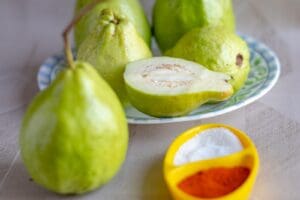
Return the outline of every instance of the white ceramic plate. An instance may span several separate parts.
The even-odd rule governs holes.
[[[274,52],[262,43],[248,36],[242,36],[248,44],[251,54],[251,71],[244,87],[230,99],[224,102],[216,104],[203,105],[188,115],[183,117],[169,118],[154,118],[144,114],[132,107],[126,108],[126,114],[129,124],[157,124],[188,121],[213,117],[236,110],[257,100],[271,90],[278,80],[280,73],[280,63]],[[55,55],[49,58],[42,64],[38,73],[38,85],[41,90],[45,89],[55,78],[57,74],[64,68],[64,57],[62,53],[61,54]]]

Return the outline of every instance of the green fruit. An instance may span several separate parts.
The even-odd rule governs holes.
[[[216,26],[222,26],[232,31],[235,29],[235,19],[232,4],[232,0],[157,0],[155,4],[154,11],[153,22],[154,20],[154,32],[158,43],[160,47],[163,52],[173,47],[176,43],[184,34],[197,27]]]
[[[134,25],[140,35],[150,47],[151,41],[151,31],[149,23],[141,5],[139,0],[110,0],[108,1],[104,1],[100,3],[91,11],[83,17],[75,27],[75,42],[77,47],[81,46],[80,45],[89,34],[91,32],[97,28],[98,24],[98,17],[103,9],[111,9],[119,15],[123,15],[131,21]],[[78,14],[79,10],[88,4],[92,2],[92,0],[77,0],[75,11],[75,15]]]
[[[101,75],[111,86],[115,91],[124,105],[128,102],[123,78],[123,74],[125,70],[125,66],[130,62],[151,57],[152,55],[150,50],[146,44],[136,31],[133,25],[123,17],[116,14],[111,10],[105,9],[102,12],[97,29],[86,38],[78,50],[78,59],[91,63]]]
[[[83,62],[75,62],[75,68],[63,70],[52,84],[35,98],[26,113],[23,122],[20,137],[21,154],[25,165],[29,173],[35,182],[52,191],[62,194],[76,194],[90,191],[108,182],[118,171],[125,158],[128,144],[128,129],[123,109],[115,94],[105,81],[101,79],[96,70],[88,64]]]
[[[124,75],[126,86],[130,101],[136,108],[142,112],[155,117],[172,117],[181,116],[187,114],[201,105],[209,101],[222,101],[227,99],[232,95],[233,91],[232,86],[226,82],[231,78],[224,74],[210,71],[196,63],[180,59],[165,57],[157,57],[155,58],[147,59],[138,61],[128,64]]]
[[[182,58],[196,62],[204,66],[213,71],[225,73],[231,77],[230,83],[231,83],[236,93],[244,84],[248,77],[250,69],[249,54],[249,50],[247,44],[238,36],[230,31],[219,28],[208,27],[206,28],[197,28],[184,35],[178,42],[174,48],[166,52],[167,56]]]

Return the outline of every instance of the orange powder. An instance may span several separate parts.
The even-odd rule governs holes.
[[[243,167],[237,167],[233,168],[215,168],[204,171],[199,172],[196,174],[191,176],[179,183],[178,187],[182,190],[190,195],[197,197],[204,198],[215,198],[223,196],[228,194],[232,192],[236,189],[243,184],[248,177],[250,173],[250,169]]]

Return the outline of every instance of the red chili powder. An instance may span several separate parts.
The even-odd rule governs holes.
[[[203,198],[215,198],[223,196],[228,194],[232,192],[236,189],[243,184],[248,177],[250,173],[250,169],[243,167],[236,167],[234,168],[215,168],[204,171],[199,172],[196,174],[189,177],[178,184],[178,187],[185,192],[193,196]]]

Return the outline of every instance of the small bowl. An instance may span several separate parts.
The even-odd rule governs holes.
[[[175,139],[169,148],[165,157],[164,164],[164,177],[170,191],[174,199],[179,200],[203,200],[212,199],[212,198],[199,198],[188,194],[178,188],[178,184],[182,181],[200,171],[207,170],[212,168],[223,167],[246,167],[250,169],[250,173],[248,177],[244,183],[238,188],[232,192],[224,196],[216,198],[213,198],[215,200],[245,200],[249,198],[257,176],[259,167],[259,158],[256,147],[249,137],[243,132],[235,128],[231,127],[227,125],[219,124],[209,124],[203,125],[188,130]],[[227,128],[239,138],[244,148],[244,150],[227,156],[194,162],[189,163],[181,166],[175,166],[173,163],[175,155],[180,147],[187,141],[203,131],[212,128]]]

